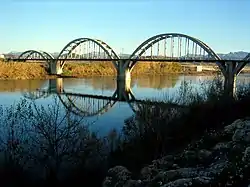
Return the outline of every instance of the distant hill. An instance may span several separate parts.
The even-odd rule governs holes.
[[[249,52],[241,51],[237,51],[239,52],[232,52],[225,54],[223,54],[219,53],[218,56],[219,56],[223,59],[228,60],[241,60],[247,56]],[[18,56],[23,52],[12,51],[4,55],[8,58],[9,57],[14,58],[18,58]],[[119,54],[120,58],[127,59],[125,58],[129,58],[130,54]],[[54,52],[52,53],[51,54],[56,58],[59,54],[59,52]],[[104,58],[104,54],[105,53],[101,54],[101,58]]]
[[[222,59],[229,60],[241,60],[247,56],[249,52],[239,51],[237,52],[231,52],[227,54],[218,54],[218,57],[219,55]]]

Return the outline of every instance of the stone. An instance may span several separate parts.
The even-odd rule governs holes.
[[[242,158],[242,161],[248,163],[250,162],[250,147],[247,147],[245,150],[244,154]]]
[[[224,150],[222,149],[226,150],[231,148],[232,144],[232,142],[220,142],[216,144],[212,149],[213,151]]]
[[[191,178],[179,179],[172,182],[170,182],[162,186],[163,187],[173,187],[188,186],[192,186],[195,182],[196,186],[197,184],[202,185],[206,185],[210,183],[211,183],[211,178],[207,177],[194,177],[196,178]]]
[[[116,166],[108,170],[108,175],[105,179],[103,183],[103,187],[123,187],[127,182],[127,181],[131,179],[131,172],[128,171],[128,169],[122,166]]]
[[[246,143],[250,143],[250,129],[246,128],[247,129],[237,129],[234,134],[232,138],[233,141],[236,142],[240,142],[242,141]]]
[[[212,153],[213,152],[203,149],[198,152],[198,156],[199,160],[203,160],[202,161],[211,157]]]
[[[221,131],[211,133],[206,135],[207,138],[203,141],[209,141],[211,140],[216,143],[207,144],[212,147],[207,147],[201,150],[202,146],[191,146],[187,147],[180,153],[172,155],[168,155],[159,159],[152,161],[152,164],[141,169],[139,180],[131,180],[131,173],[126,168],[119,166],[110,169],[102,187],[149,187],[153,186],[166,187],[193,186],[212,185],[216,183],[222,185],[234,185],[234,178],[240,178],[244,180],[243,170],[250,167],[250,121],[239,119],[227,126]],[[202,139],[195,142],[193,145],[207,143],[205,142],[201,142]],[[223,181],[217,181],[222,177],[223,177]]]

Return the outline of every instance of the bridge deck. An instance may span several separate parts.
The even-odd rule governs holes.
[[[249,63],[250,61],[250,60],[215,60],[197,59],[136,59],[137,62],[171,62],[205,62],[215,63],[216,62],[234,62],[234,63],[238,62],[242,62]],[[100,61],[105,62],[116,61],[123,60],[125,61],[130,60],[132,59],[59,59],[57,60],[64,61],[96,61],[96,62]],[[22,62],[29,61],[45,61],[47,60],[39,59],[10,59],[8,60],[17,61],[24,61]]]

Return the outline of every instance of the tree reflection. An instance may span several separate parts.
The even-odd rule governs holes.
[[[68,170],[80,165],[85,167],[85,169],[103,164],[102,161],[107,153],[105,142],[101,141],[84,126],[83,119],[78,116],[73,116],[67,109],[64,113],[59,102],[55,100],[53,104],[46,107],[41,106],[37,106],[33,103],[29,103],[24,100],[22,102],[5,110],[1,109],[1,118],[2,122],[1,135],[1,149],[3,154],[5,155],[4,162],[16,167],[17,166],[30,172],[33,177],[38,177],[45,178],[49,180],[56,180],[58,177],[61,178],[66,174]]]

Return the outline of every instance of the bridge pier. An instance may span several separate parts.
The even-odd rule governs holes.
[[[125,66],[126,61],[124,60],[120,60],[118,61],[117,76],[117,96],[120,101],[124,101],[128,100],[131,92],[131,72],[129,68]]]
[[[117,75],[117,79],[122,80],[130,80],[131,78],[131,70],[127,67],[126,66],[126,60],[119,60],[118,62]]]
[[[237,73],[235,72],[237,65],[236,67],[236,63],[228,62],[225,64],[226,66],[224,73],[224,89],[225,93],[231,97],[235,97],[236,93],[236,83]]]
[[[50,79],[49,82],[49,87],[48,91],[54,93],[62,93],[63,91],[63,78],[58,78],[56,79]]]
[[[55,60],[51,60],[49,63],[49,69],[51,74],[54,75],[58,75],[62,74],[63,70],[62,72],[62,68],[59,63]]]

